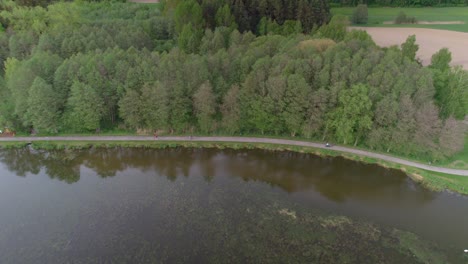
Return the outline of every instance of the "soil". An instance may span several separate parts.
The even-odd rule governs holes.
[[[460,24],[465,24],[465,22],[463,21],[416,21],[418,22],[413,24],[431,25],[443,25]],[[386,21],[382,23],[385,24],[395,24],[395,22],[393,21]]]
[[[417,57],[422,61],[423,65],[429,65],[432,55],[444,47],[449,49],[452,54],[452,66],[459,65],[468,71],[468,53],[466,50],[468,43],[468,33],[443,30],[420,28],[392,28],[370,27],[352,27],[352,29],[359,29],[367,31],[373,38],[377,45],[385,47],[396,45],[401,45],[409,35],[416,35],[416,41],[419,46]]]

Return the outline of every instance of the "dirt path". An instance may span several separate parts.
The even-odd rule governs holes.
[[[441,30],[421,28],[394,28],[372,27],[351,27],[351,29],[359,29],[367,31],[373,38],[377,45],[385,47],[393,45],[401,45],[409,35],[416,35],[416,43],[420,46],[417,55],[422,61],[424,65],[430,64],[431,56],[442,48],[448,48],[452,54],[452,61],[451,65],[461,65],[466,70],[468,70],[468,54],[467,50],[468,44],[468,33],[458,32],[445,30]]]
[[[361,156],[369,157],[404,165],[424,169],[430,171],[463,176],[468,176],[468,170],[462,170],[439,167],[427,165],[390,156],[347,147],[335,146],[329,148],[325,147],[323,143],[316,143],[292,140],[280,139],[245,137],[194,137],[191,139],[186,136],[171,137],[158,137],[157,141],[189,141],[212,142],[229,142],[252,143],[263,143],[283,145],[289,145],[327,149],[342,152],[355,154]],[[52,140],[53,141],[154,141],[154,137],[134,136],[69,136],[65,137],[28,137],[0,138],[0,141],[19,141],[23,142],[42,141]]]

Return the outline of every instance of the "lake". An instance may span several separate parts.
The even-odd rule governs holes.
[[[399,171],[339,158],[326,158],[307,154],[261,150],[175,149],[138,149],[132,148],[44,151],[25,148],[10,150],[0,150],[0,263],[311,263],[468,263],[468,255],[462,252],[468,245],[468,197],[445,192],[437,193],[424,188]]]

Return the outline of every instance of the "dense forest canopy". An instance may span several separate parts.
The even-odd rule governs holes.
[[[336,15],[325,25],[326,17],[304,23],[298,13],[276,15],[271,1],[204,1],[184,0],[152,5],[111,2],[61,2],[46,6],[20,6],[11,1],[2,1],[1,22],[5,30],[0,33],[0,61],[4,66],[0,80],[0,127],[6,126],[27,132],[33,129],[42,133],[87,132],[116,129],[131,131],[164,131],[168,133],[203,133],[288,135],[361,146],[401,154],[442,159],[463,149],[464,127],[461,121],[467,114],[468,73],[459,68],[450,68],[451,54],[446,48],[435,54],[430,67],[422,67],[415,57],[418,48],[413,35],[401,47],[379,48],[364,31],[346,31],[347,19]],[[279,1],[283,3],[301,3],[315,10],[322,10],[323,5],[308,1]],[[235,11],[240,2],[252,13]],[[262,9],[261,3],[267,3],[268,9]],[[216,16],[208,17],[209,12],[215,12]]]

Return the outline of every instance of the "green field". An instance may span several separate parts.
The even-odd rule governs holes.
[[[468,7],[463,7],[429,8],[402,8],[381,7],[377,8],[368,8],[369,17],[367,26],[392,27],[416,27],[425,28],[440,29],[464,32],[468,32]],[[414,16],[419,21],[462,21],[466,23],[464,24],[434,25],[427,25],[411,24],[401,25],[383,24],[383,22],[389,21],[393,21],[395,18],[401,11],[405,12],[407,16]],[[350,16],[352,15],[354,8],[352,7],[343,7],[341,8],[332,8],[331,11],[332,15],[339,14]]]

